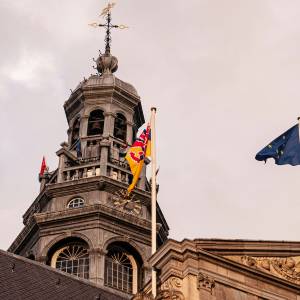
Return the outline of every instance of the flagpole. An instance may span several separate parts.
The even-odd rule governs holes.
[[[151,201],[152,231],[152,256],[156,251],[157,247],[156,242],[156,204],[157,200],[156,189],[156,145],[155,126],[155,122],[156,108],[152,106],[151,111],[151,125],[150,123],[151,129],[151,155],[152,175],[152,179],[151,184],[152,182],[151,191]],[[157,292],[157,283],[156,272],[152,266],[152,294],[155,299]]]

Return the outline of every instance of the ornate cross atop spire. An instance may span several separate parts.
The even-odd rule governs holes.
[[[102,11],[100,15],[100,17],[105,17],[106,21],[106,23],[104,24],[94,22],[88,25],[95,27],[104,27],[106,28],[105,45],[105,53],[106,55],[110,55],[111,43],[111,29],[114,28],[125,29],[129,27],[125,25],[115,25],[111,24],[111,11],[113,7],[114,7],[116,3],[114,2],[110,2]]]

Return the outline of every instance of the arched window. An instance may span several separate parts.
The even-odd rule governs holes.
[[[115,119],[114,130],[114,137],[115,137],[124,141],[126,141],[127,126],[127,122],[125,117],[122,114],[118,113],[117,114]]]
[[[56,248],[52,255],[51,260],[51,266],[60,270],[76,276],[81,277],[87,279],[89,278],[89,257],[88,248],[87,244],[79,239],[74,239],[74,241],[66,240],[65,243],[60,242],[60,246],[56,247]]]
[[[90,114],[88,122],[88,127],[87,134],[88,136],[93,135],[103,134],[104,124],[104,114],[102,110],[95,110],[90,113]]]
[[[137,293],[140,285],[139,283],[142,275],[140,272],[142,264],[142,261],[138,254],[133,247],[126,243],[120,242],[114,242],[108,247],[108,251],[105,260],[105,285],[128,293],[133,294]]]
[[[71,145],[72,145],[79,139],[80,125],[80,119],[78,119],[80,118],[76,119],[74,123],[72,128],[72,132]]]
[[[69,202],[67,206],[69,208],[74,208],[83,207],[84,205],[84,200],[81,198],[75,198],[70,201]]]

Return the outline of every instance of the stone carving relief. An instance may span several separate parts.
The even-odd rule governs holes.
[[[204,274],[200,272],[198,275],[198,289],[203,289],[209,291],[212,295],[213,288],[215,287],[215,283],[214,279],[209,276]]]
[[[162,282],[161,289],[161,290],[165,290],[180,289],[182,286],[182,280],[180,278],[174,277],[170,277],[170,278],[163,283]]]
[[[182,287],[182,280],[178,278],[173,276],[174,277],[170,277],[169,279],[162,283],[158,294],[156,298],[156,300],[184,300],[185,298],[181,291],[180,290]]]
[[[273,275],[284,279],[297,284],[300,284],[300,256],[294,257],[262,257],[240,256],[229,256],[225,258],[227,258],[243,264],[245,265],[259,270]]]
[[[150,294],[150,295],[143,292],[141,293],[139,293],[135,295],[132,299],[133,300],[154,300],[152,294]]]
[[[155,298],[155,300],[185,300],[184,296],[180,290],[182,287],[182,280],[176,277],[171,277],[163,283],[161,285],[157,295]],[[147,294],[143,292],[135,295],[132,299],[133,300],[154,300],[151,294]]]

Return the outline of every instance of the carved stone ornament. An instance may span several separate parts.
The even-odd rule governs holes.
[[[152,294],[147,294],[143,292],[141,293],[139,293],[135,295],[132,299],[133,300],[154,300]]]
[[[160,291],[155,299],[158,300],[185,300],[185,298],[182,292],[174,290],[171,290],[167,291]]]
[[[103,54],[105,55],[100,55],[96,61],[97,67],[97,69],[100,74],[110,74],[116,72],[118,68],[118,62],[117,58],[109,54]]]
[[[200,272],[198,275],[198,289],[203,289],[211,293],[211,295],[214,287],[215,287],[215,283],[214,279]]]
[[[112,195],[111,194],[109,201],[111,201],[112,202],[114,207],[119,209],[125,212],[130,213],[137,215],[140,215],[142,207],[140,200],[138,200],[134,199],[134,195],[132,194],[128,195],[128,194],[127,190],[121,189],[117,191]]]
[[[162,284],[160,288],[160,290],[156,298],[156,300],[184,300],[185,298],[181,291],[180,290],[182,287],[182,280],[179,278],[175,277],[171,277],[163,283]]]
[[[259,270],[281,278],[300,285],[300,256],[294,257],[261,257],[239,256],[228,256],[227,258],[241,263],[245,265]]]
[[[170,278],[163,283],[162,282],[161,289],[161,290],[165,290],[180,289],[182,286],[182,280],[180,278],[174,277],[170,277]]]

